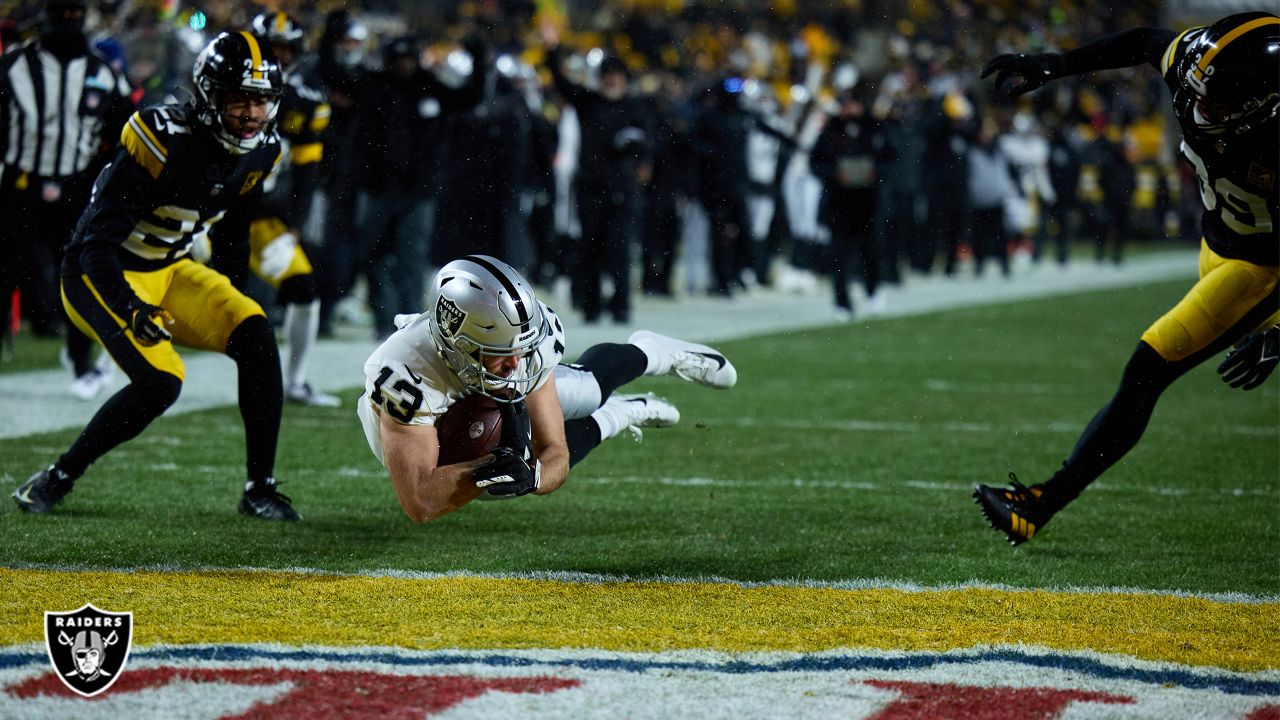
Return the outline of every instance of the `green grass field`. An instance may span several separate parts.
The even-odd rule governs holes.
[[[1070,450],[1084,424],[1108,400],[1141,330],[1185,291],[1184,281],[721,343],[739,369],[739,387],[724,394],[666,378],[639,382],[627,389],[657,391],[681,407],[680,427],[647,431],[643,445],[619,436],[576,467],[565,487],[550,497],[474,504],[428,527],[414,525],[401,514],[384,472],[370,454],[352,410],[287,409],[276,473],[306,519],[296,526],[254,522],[234,513],[243,478],[241,423],[234,407],[160,419],[143,436],[97,463],[52,516],[25,517],[7,500],[0,511],[0,564],[69,567],[311,567],[345,572],[374,569],[495,572],[568,571],[637,577],[720,577],[744,580],[889,580],[932,585],[976,581],[1028,587],[1111,586],[1204,592],[1280,593],[1280,381],[1248,394],[1225,387],[1208,364],[1185,377],[1165,395],[1142,443],[1031,543],[1013,550],[988,528],[969,495],[974,482],[1002,483],[1010,470],[1029,483],[1044,479]],[[77,433],[68,431],[0,442],[0,476],[6,492],[59,454]]]

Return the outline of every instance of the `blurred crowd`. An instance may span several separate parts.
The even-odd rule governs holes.
[[[1123,28],[1167,24],[1154,0],[1104,6],[1068,0],[981,2],[946,0],[749,1],[704,3],[693,0],[485,0],[462,2],[280,2],[265,6],[229,1],[115,0],[90,5],[94,45],[132,79],[141,104],[186,99],[192,58],[218,30],[245,28],[261,11],[286,11],[306,33],[290,72],[323,93],[331,109],[314,201],[300,235],[320,280],[322,334],[353,316],[371,323],[378,336],[392,331],[394,314],[421,309],[424,276],[448,260],[470,252],[503,256],[543,288],[559,288],[586,321],[628,322],[634,295],[734,294],[764,285],[796,290],[832,278],[837,313],[854,316],[848,283],[859,281],[868,300],[859,315],[884,309],[880,288],[917,274],[1012,273],[1023,256],[1042,263],[1121,262],[1126,241],[1193,236],[1196,211],[1188,174],[1175,163],[1172,123],[1156,72],[1112,72],[1061,81],[1016,102],[996,94],[978,70],[996,52],[1064,50]],[[32,32],[40,3],[0,3],[5,50]]]

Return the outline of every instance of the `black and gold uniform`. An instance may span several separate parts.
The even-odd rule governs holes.
[[[231,154],[193,121],[191,107],[157,106],[136,113],[125,126],[115,158],[96,181],[92,203],[81,218],[64,263],[63,293],[73,321],[105,344],[126,371],[139,360],[180,380],[184,378],[183,363],[169,341],[147,346],[133,337],[127,321],[140,302],[161,307],[173,314],[173,342],[190,347],[223,352],[234,329],[251,316],[264,314],[258,304],[234,289],[229,278],[194,261],[190,256],[195,243],[211,241],[247,259],[248,249],[245,219],[262,197],[262,181],[276,170],[283,157],[278,139],[269,136],[259,147],[242,155]]]
[[[239,508],[243,514],[274,520],[299,520],[285,496],[276,493],[273,469],[282,405],[281,375],[274,334],[260,306],[237,290],[229,277],[191,259],[192,246],[208,241],[242,257],[239,267],[248,268],[248,217],[261,198],[263,182],[277,170],[284,157],[272,126],[282,84],[279,69],[248,33],[221,34],[198,56],[195,66],[196,101],[190,106],[155,106],[136,113],[127,121],[113,159],[96,180],[90,204],[80,219],[63,264],[63,305],[74,324],[103,345],[131,382],[105,402],[74,443],[53,466],[34,475],[13,494],[21,510],[46,513],[96,459],[135,436],[178,399],[185,371],[174,344],[225,353],[238,364],[240,408],[245,427],[248,483]]]
[[[1014,480],[1010,489],[979,485],[974,494],[991,524],[1016,544],[1031,539],[1048,520],[1137,444],[1163,391],[1183,374],[1237,342],[1244,341],[1218,369],[1233,387],[1256,388],[1275,367],[1280,318],[1280,239],[1277,178],[1280,167],[1278,112],[1280,108],[1280,16],[1257,12],[1231,15],[1210,26],[1181,31],[1147,28],[1126,31],[1063,54],[1003,55],[990,61],[982,76],[995,73],[998,88],[1009,77],[1023,78],[1010,92],[1022,95],[1057,77],[1148,63],[1159,70],[1171,92],[1182,135],[1181,152],[1197,173],[1203,207],[1199,280],[1179,302],[1147,329],[1125,368],[1117,394],[1088,424],[1072,453],[1047,483],[1027,487]]]

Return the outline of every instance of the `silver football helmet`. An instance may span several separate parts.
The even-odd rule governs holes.
[[[546,367],[538,350],[550,331],[541,306],[528,282],[514,269],[502,261],[489,256],[469,255],[446,264],[436,275],[429,299],[429,328],[437,350],[446,363],[469,388],[498,402],[516,402],[533,390],[552,367]],[[508,374],[502,375],[490,369],[496,362],[516,358],[519,362]]]

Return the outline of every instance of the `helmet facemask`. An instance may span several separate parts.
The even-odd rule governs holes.
[[[219,143],[232,153],[245,154],[261,146],[273,128],[283,92],[283,78],[279,67],[272,56],[263,54],[257,40],[247,33],[239,33],[249,47],[238,47],[236,35],[224,34],[215,39],[197,58],[193,71],[196,101],[195,106],[199,122],[211,130]],[[256,132],[247,137],[237,130],[235,124],[260,120],[251,114],[253,110],[245,110],[238,114],[230,113],[228,107],[231,103],[239,104],[256,96],[265,99],[265,111]]]

